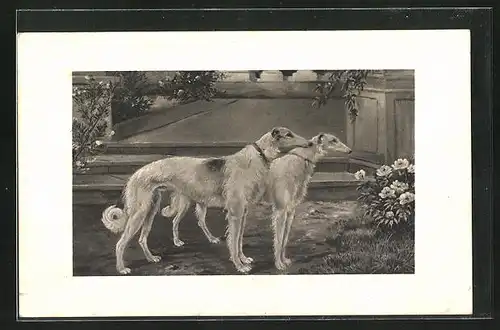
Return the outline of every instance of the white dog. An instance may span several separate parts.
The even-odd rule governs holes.
[[[259,196],[269,170],[269,165],[279,154],[282,148],[305,147],[311,145],[311,142],[284,127],[275,127],[258,140],[232,155],[216,158],[172,157],[153,162],[136,171],[128,180],[123,193],[124,210],[113,205],[104,210],[101,220],[108,229],[116,233],[124,231],[116,246],[116,269],[121,274],[129,274],[131,270],[125,267],[123,257],[125,249],[134,235],[142,228],[139,243],[148,262],[160,262],[160,257],[152,254],[148,247],[147,240],[154,217],[159,210],[162,189],[176,192],[182,200],[181,206],[173,222],[174,231],[180,220],[185,214],[192,200],[200,205],[197,214],[199,222],[205,223],[206,207],[216,207],[225,208],[227,212],[226,218],[228,222],[228,236],[227,243],[231,260],[239,272],[247,272],[251,270],[250,264],[253,260],[244,255],[242,249],[242,240],[248,205]]]
[[[351,153],[351,149],[344,144],[334,135],[325,133],[321,133],[311,139],[312,145],[306,148],[296,148],[289,152],[285,155],[273,161],[270,167],[267,186],[268,188],[267,197],[273,205],[272,225],[274,233],[274,253],[275,265],[279,270],[283,270],[291,264],[291,260],[285,257],[285,248],[287,243],[295,213],[296,207],[301,204],[306,195],[308,186],[315,169],[316,162],[324,156],[328,150],[341,151],[339,152]]]

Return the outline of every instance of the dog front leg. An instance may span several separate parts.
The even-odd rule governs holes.
[[[276,208],[273,212],[272,219],[272,223],[274,235],[274,240],[273,244],[274,250],[274,255],[275,265],[278,270],[283,270],[287,267],[282,261],[281,257],[282,253],[282,242],[284,235],[284,229],[286,221],[287,212],[283,209]]]
[[[281,260],[284,265],[289,266],[290,266],[292,262],[290,259],[286,258],[286,248],[288,241],[291,229],[292,224],[294,220],[295,214],[295,208],[292,209],[288,211],[287,210],[286,220],[284,228],[283,238],[282,242],[281,253]]]

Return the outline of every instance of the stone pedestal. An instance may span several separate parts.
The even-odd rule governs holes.
[[[224,81],[227,82],[251,82],[252,80],[249,71],[228,71],[230,72],[225,72],[225,76]]]
[[[289,78],[290,83],[291,82],[315,82],[318,80],[318,76],[315,72],[308,70],[300,70],[296,72]]]
[[[259,82],[282,82],[284,79],[283,75],[280,71],[276,70],[266,70],[261,73],[261,74]]]
[[[349,114],[346,115],[347,121],[346,131],[348,144],[355,151],[363,153],[382,155],[386,163],[392,163],[396,158],[414,156],[414,127],[415,123],[414,96],[414,70],[389,70],[375,72],[367,77],[367,84],[364,90],[357,98],[359,112],[355,121],[351,123]]]

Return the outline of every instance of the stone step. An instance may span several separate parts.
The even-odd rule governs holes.
[[[202,155],[213,156],[223,156],[235,153],[251,142],[238,141],[232,142],[167,142],[148,142],[134,143],[110,141],[103,141],[101,149],[104,154],[115,155],[150,155],[154,154],[186,156],[198,156]],[[354,150],[348,157],[352,159],[360,159],[379,164],[383,161],[383,155]],[[346,154],[339,152],[330,152],[327,156],[334,157],[346,157]]]
[[[130,175],[111,175],[75,175],[73,178],[73,203],[81,205],[94,204],[103,204],[116,203],[120,197],[123,188]],[[310,200],[354,200],[358,197],[356,189],[360,182],[356,180],[353,174],[345,172],[330,173],[320,172],[316,172],[313,177],[309,186],[307,198]]]
[[[163,154],[104,154],[96,156],[94,160],[89,164],[89,168],[86,174],[130,174],[148,163],[171,156]],[[349,157],[335,156],[331,157],[326,157],[319,161],[316,167],[316,171],[321,172],[354,172],[360,169],[364,169],[369,175],[379,166],[370,162]],[[192,157],[210,157],[208,156],[199,156]],[[223,156],[221,155],[209,155],[212,156]]]

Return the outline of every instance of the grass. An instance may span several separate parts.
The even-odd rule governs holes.
[[[301,273],[328,274],[342,273],[347,274],[414,274],[414,226],[403,226],[396,228],[386,228],[378,227],[368,219],[358,215],[354,219],[344,219],[329,228],[330,232],[327,238],[327,242],[336,251],[324,257],[322,261],[308,269],[302,269]]]

